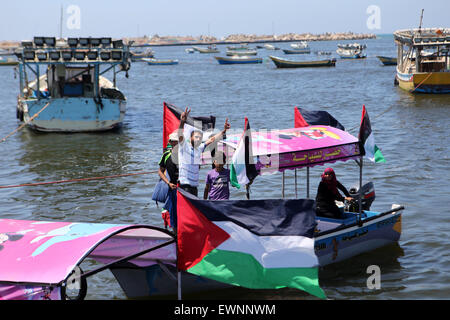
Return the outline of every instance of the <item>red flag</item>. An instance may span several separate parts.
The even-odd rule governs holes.
[[[164,108],[163,113],[163,148],[166,148],[169,140],[169,135],[179,128],[180,122],[180,118],[183,111],[177,107],[168,103],[164,102],[163,104]],[[191,117],[189,116],[186,122],[189,125],[197,127],[203,131],[214,129],[215,125],[215,116],[203,117]],[[201,123],[200,127],[196,124]]]
[[[310,125],[305,121],[305,120],[301,114],[297,107],[296,106],[294,112],[295,116],[294,120],[295,122],[294,127],[297,128],[302,127],[306,127]]]

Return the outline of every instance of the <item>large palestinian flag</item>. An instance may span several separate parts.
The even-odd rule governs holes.
[[[247,184],[254,179],[255,179],[258,174],[256,167],[253,160],[252,145],[250,126],[247,118],[245,118],[244,130],[240,140],[232,157],[230,169],[230,181],[233,186],[238,188],[242,185],[246,185]]]
[[[179,108],[173,105],[164,102],[163,105],[164,108],[163,113],[163,148],[166,148],[169,139],[169,135],[179,128],[180,122],[180,118],[183,111]],[[206,117],[202,116],[198,117],[194,117],[188,116],[186,123],[191,126],[199,128],[203,131],[214,130],[216,117],[212,116]]]
[[[297,199],[285,200],[281,199],[261,200],[225,200],[219,201],[201,200],[178,188],[177,203],[178,220],[177,224],[178,250],[178,268],[187,272],[229,284],[254,289],[276,289],[286,287],[299,289],[321,298],[326,297],[318,282],[318,260],[315,254],[313,233],[316,224],[313,200]]]
[[[368,114],[364,105],[363,104],[363,108],[361,121],[359,134],[358,138],[359,138],[361,153],[367,157],[367,158],[373,162],[386,162],[379,148],[375,143],[374,137],[371,129],[371,125]]]
[[[314,125],[325,125],[337,128],[341,130],[345,131],[344,126],[335,119],[332,115],[325,111],[309,111],[303,108],[295,107],[294,110],[294,124],[295,128],[304,127]]]

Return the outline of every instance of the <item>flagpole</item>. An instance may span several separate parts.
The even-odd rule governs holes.
[[[295,196],[296,200],[298,198],[297,187],[297,169],[296,167],[294,173],[295,171]]]
[[[361,222],[362,212],[362,198],[361,194],[362,188],[362,181],[363,163],[363,156],[361,156],[360,159],[360,165],[359,163],[360,168],[360,172],[359,187],[359,192],[358,196],[359,202],[359,207],[358,224],[362,223]]]
[[[310,174],[309,170],[310,172],[309,168],[310,169],[309,167],[305,168],[307,169],[307,199],[311,198],[310,197],[309,186],[310,188],[309,184]]]
[[[282,174],[282,197],[284,200],[285,196],[285,171],[283,171]]]

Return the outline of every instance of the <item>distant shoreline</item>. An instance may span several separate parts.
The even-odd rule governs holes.
[[[250,43],[281,43],[285,42],[314,41],[339,41],[350,40],[354,41],[358,40],[373,39],[377,38],[377,35],[373,34],[357,34],[350,32],[344,33],[336,33],[312,34],[308,33],[304,34],[298,34],[292,33],[274,36],[272,35],[260,35],[234,34],[220,40],[211,36],[201,36],[197,37],[187,36],[161,36],[155,35],[151,37],[125,37],[121,39],[126,42],[133,41],[132,46],[140,46],[144,47],[159,46],[175,46],[210,45]],[[0,41],[0,47],[5,49],[20,46],[20,41],[5,41]]]

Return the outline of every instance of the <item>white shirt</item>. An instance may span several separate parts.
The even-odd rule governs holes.
[[[178,144],[179,148],[178,152],[179,170],[179,178],[180,184],[187,184],[196,187],[199,185],[199,172],[201,161],[201,155],[206,147],[205,143],[201,143],[197,148],[194,148],[191,143],[190,139],[183,139],[181,143]]]

